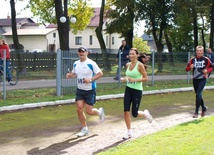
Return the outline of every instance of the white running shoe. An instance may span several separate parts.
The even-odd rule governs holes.
[[[133,137],[133,134],[131,130],[127,131],[123,137],[124,140],[128,139]]]
[[[105,120],[105,116],[104,109],[103,108],[99,108],[99,117],[101,121],[104,121]]]
[[[144,109],[145,119],[148,119],[146,120],[150,123],[152,123],[153,119],[153,118],[148,110],[146,109],[145,111]]]
[[[86,136],[89,132],[90,131],[86,129],[82,129],[81,132],[80,131],[77,135],[77,137],[81,137]]]

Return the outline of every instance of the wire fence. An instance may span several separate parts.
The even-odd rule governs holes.
[[[66,74],[68,70],[72,70],[72,65],[78,58],[76,51],[67,51],[64,53],[61,52],[60,60],[64,60],[57,64],[57,59],[59,59],[56,53],[22,53],[22,56],[27,63],[23,66],[21,66],[26,68],[26,73],[19,73],[19,83],[15,87],[7,86],[7,90],[17,89],[21,90],[22,89],[44,88],[48,88],[52,87],[53,89],[51,93],[59,95],[74,94],[76,87],[76,83],[75,79],[65,79]],[[185,69],[188,61],[191,56],[194,56],[194,53],[182,53],[176,52],[172,55],[168,53],[163,53],[160,58],[157,53],[153,53],[149,55],[150,59],[147,69],[147,73],[149,77],[149,81],[144,84],[144,90],[163,89],[167,88],[172,84],[176,84],[178,88],[186,84],[191,84],[191,73],[189,72],[187,73]],[[105,91],[109,91],[113,94],[123,93],[126,84],[122,83],[118,80],[114,80],[118,66],[118,62],[115,61],[117,52],[108,52],[104,55],[100,53],[91,53],[87,56],[95,61],[103,71],[104,76],[97,81],[98,87],[97,91],[98,95],[104,95]],[[16,67],[20,67],[18,62],[19,60],[17,56],[11,56],[12,65]],[[121,77],[125,76],[126,69],[122,68],[120,71],[120,75]],[[22,93],[19,97],[23,95],[26,97],[33,95],[31,94]],[[212,84],[213,75],[211,73],[210,79],[208,83]],[[162,66],[162,71],[159,71],[160,62]],[[61,78],[57,83],[57,78]],[[13,94],[8,93],[8,97]],[[12,53],[15,55],[18,53]],[[28,66],[26,64],[32,64]]]

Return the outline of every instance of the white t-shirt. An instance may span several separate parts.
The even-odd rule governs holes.
[[[91,81],[93,82],[88,84],[83,83],[84,79],[84,78],[89,79],[93,78],[92,77],[100,72],[101,72],[101,70],[96,63],[92,60],[88,58],[83,62],[82,62],[79,60],[74,62],[73,68],[72,72],[76,74],[77,78],[77,85],[78,89],[85,90],[91,90],[96,88],[96,83],[95,81]]]

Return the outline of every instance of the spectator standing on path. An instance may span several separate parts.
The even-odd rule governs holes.
[[[127,82],[127,83],[124,95],[124,119],[126,124],[127,130],[123,139],[127,139],[132,137],[131,123],[131,119],[130,108],[133,117],[143,117],[147,119],[151,124],[152,120],[152,117],[149,112],[148,110],[140,111],[139,109],[141,101],[143,88],[143,82],[144,82],[148,81],[148,77],[145,69],[144,64],[139,62],[138,59],[139,54],[137,49],[136,48],[132,48],[129,53],[129,57],[130,61],[126,66],[127,70],[126,71],[126,77],[121,79],[122,82]]]
[[[103,74],[101,70],[95,62],[87,57],[88,53],[88,52],[87,48],[83,47],[79,47],[78,52],[79,60],[74,62],[73,69],[71,72],[67,73],[66,78],[72,78],[76,77],[77,78],[77,82],[76,99],[75,97],[76,102],[77,112],[79,120],[82,126],[82,130],[76,136],[80,137],[87,135],[89,132],[86,121],[86,117],[84,111],[85,110],[88,115],[99,115],[101,122],[105,119],[104,109],[102,108],[98,109],[93,107],[95,105],[96,99],[96,80],[103,76]]]
[[[207,78],[209,73],[213,70],[212,65],[210,59],[204,56],[204,47],[202,46],[197,46],[196,49],[196,56],[195,56],[189,60],[189,62],[186,68],[186,71],[188,71],[192,70],[193,78],[193,85],[196,96],[195,107],[195,112],[193,116],[193,118],[198,118],[199,111],[200,107],[202,108],[201,117],[204,117],[207,110],[207,108],[202,97],[202,92],[206,84]]]
[[[213,70],[214,68],[214,53],[213,53],[211,48],[208,48],[207,51],[207,57],[211,60],[212,66]],[[208,78],[210,76],[211,72],[208,74]]]
[[[8,81],[9,82],[10,82],[12,78],[10,72],[10,51],[9,47],[5,42],[5,41],[1,39],[0,42],[0,65],[3,65],[4,54],[4,50],[6,50],[6,77]],[[0,69],[2,69],[1,67]]]
[[[130,50],[129,46],[126,45],[126,41],[124,40],[123,39],[122,44],[119,49],[116,60],[117,63],[118,61],[118,66],[116,74],[116,78],[115,76],[114,80],[118,80],[119,76],[120,72],[119,74],[119,69],[122,71],[123,66],[125,69],[126,65],[126,64],[129,60],[128,56],[129,54],[129,50]],[[119,54],[121,54],[121,66],[119,66]]]

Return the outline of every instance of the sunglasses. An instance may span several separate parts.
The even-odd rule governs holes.
[[[84,53],[86,51],[79,50],[78,52],[80,53]]]

